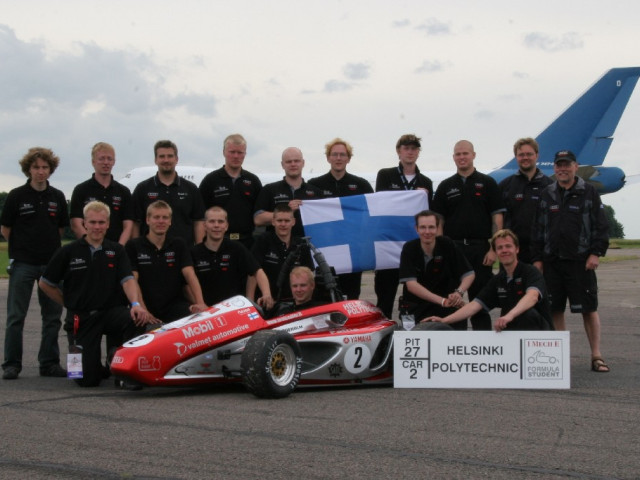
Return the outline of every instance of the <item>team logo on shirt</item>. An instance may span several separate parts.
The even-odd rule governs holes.
[[[159,193],[157,192],[148,192],[147,195],[148,199],[152,201],[154,201],[159,198]]]
[[[478,182],[474,184],[476,191],[474,195],[477,196],[481,196],[483,195],[484,185],[485,184],[481,183]]]
[[[176,258],[176,254],[175,251],[166,251],[164,255],[168,266],[171,267],[175,265]]]
[[[54,216],[57,214],[58,210],[58,203],[56,202],[48,202],[48,211],[50,215],[50,216]]]

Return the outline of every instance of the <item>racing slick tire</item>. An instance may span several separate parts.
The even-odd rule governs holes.
[[[274,330],[262,330],[254,334],[248,342],[242,354],[241,365],[243,372],[243,381],[246,388],[255,395],[262,398],[284,398],[294,391],[299,381],[302,367],[302,359],[299,345],[292,335],[286,332]]]

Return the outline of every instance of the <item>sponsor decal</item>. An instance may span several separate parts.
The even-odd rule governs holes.
[[[182,329],[183,334],[186,339],[214,330],[214,326],[211,320],[207,320],[192,326],[188,326]],[[219,317],[217,320],[223,317]]]
[[[115,355],[112,360],[111,363],[113,365],[119,364],[123,364],[124,362],[124,358],[118,355]]]
[[[160,370],[161,366],[160,356],[154,356],[151,362],[145,357],[143,356],[138,358],[138,371],[156,371]]]
[[[348,302],[342,305],[345,310],[346,310],[349,315],[354,315],[363,313],[367,313],[374,312],[378,311],[378,308],[366,302],[360,301],[355,301],[351,302]]]
[[[187,346],[182,343],[174,343],[174,346],[176,346],[177,352],[177,354],[181,357],[185,354],[187,350]]]
[[[257,312],[253,312],[248,314],[249,320],[254,320],[259,318],[259,314]]]
[[[342,366],[338,363],[332,363],[328,368],[330,376],[334,378],[341,376],[343,372],[343,370]]]

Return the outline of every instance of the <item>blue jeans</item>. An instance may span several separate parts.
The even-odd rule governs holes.
[[[5,359],[2,368],[15,367],[21,370],[22,366],[23,344],[23,334],[25,319],[28,311],[33,289],[34,283],[38,281],[45,269],[45,265],[32,265],[22,262],[14,261],[12,265],[8,288],[7,307],[7,323],[5,335],[5,346],[4,351]],[[61,325],[61,316],[63,307],[52,300],[38,287],[38,298],[41,309],[42,323],[41,342],[38,357],[40,368],[46,368],[60,363],[60,353],[58,343],[58,336]]]

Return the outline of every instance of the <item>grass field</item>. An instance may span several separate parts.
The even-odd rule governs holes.
[[[621,248],[630,249],[640,249],[640,240],[626,239],[611,239],[610,244],[610,249],[617,249]],[[8,257],[7,248],[8,244],[5,242],[0,242],[0,278],[7,278],[7,273],[6,269],[8,264]],[[613,261],[618,261],[638,258],[638,256],[630,256],[606,257],[601,260],[606,263]]]

